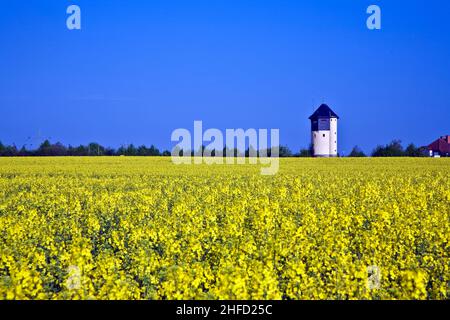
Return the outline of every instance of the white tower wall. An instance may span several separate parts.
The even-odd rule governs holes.
[[[312,134],[312,140],[314,155],[317,157],[328,157],[330,153],[330,131],[313,131]]]
[[[336,118],[331,118],[330,120],[330,124],[329,149],[329,153],[331,157],[337,157],[338,155],[338,147],[337,143],[338,139],[337,132],[338,134],[338,119]]]

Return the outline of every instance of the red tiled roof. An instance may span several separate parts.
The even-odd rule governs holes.
[[[435,151],[442,153],[450,153],[450,136],[445,136],[447,137],[443,137],[435,141],[428,146],[428,149],[437,152]]]

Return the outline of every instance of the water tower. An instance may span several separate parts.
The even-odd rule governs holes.
[[[337,138],[338,121],[339,117],[327,104],[322,104],[309,118],[311,122],[312,152],[314,157],[338,157]]]

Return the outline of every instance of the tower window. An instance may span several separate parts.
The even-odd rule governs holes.
[[[327,135],[323,134],[323,138],[324,137]]]

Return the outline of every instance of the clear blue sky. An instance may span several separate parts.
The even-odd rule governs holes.
[[[353,145],[360,145],[366,152],[395,138],[420,145],[428,144],[441,135],[450,133],[450,1],[276,0],[203,0],[127,0],[26,0],[0,0],[0,141],[22,145],[29,138],[48,137],[72,145],[95,141],[114,148],[127,143],[157,145],[161,148],[171,148],[170,134],[175,128],[192,128],[194,120],[203,120],[205,128],[279,128],[281,142],[295,151],[310,143],[308,117],[321,102],[327,102],[340,116],[340,151],[348,153]],[[382,31],[371,31],[366,28],[366,7],[376,3],[382,8]],[[82,31],[69,31],[66,27],[66,7],[71,4],[80,5],[82,12]]]

